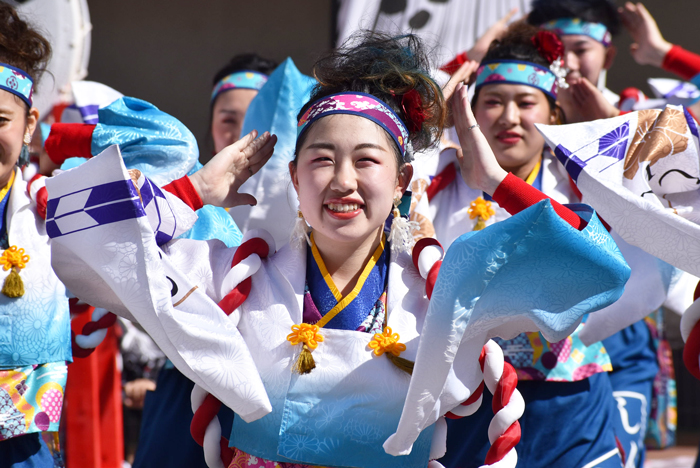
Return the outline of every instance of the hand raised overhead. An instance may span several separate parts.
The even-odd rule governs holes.
[[[212,158],[205,166],[190,177],[191,181],[201,198],[203,203],[223,207],[231,207],[243,205],[254,205],[258,202],[251,194],[237,193],[242,184],[262,167],[272,156],[277,137],[266,132],[257,139],[258,132],[254,130],[233,144],[225,148]]]
[[[488,142],[478,126],[469,103],[467,93],[468,87],[459,82],[452,100],[452,108],[455,127],[459,137],[461,149],[457,151],[457,156],[463,178],[470,187],[481,190],[492,195],[508,173],[501,168]]]

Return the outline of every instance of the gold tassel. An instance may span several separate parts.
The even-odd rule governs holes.
[[[386,353],[386,355],[392,363],[399,369],[405,372],[410,375],[412,375],[415,363],[414,362],[404,358],[402,358],[391,353]]]
[[[10,273],[6,278],[2,289],[2,293],[6,296],[11,298],[15,298],[20,297],[24,295],[24,285],[21,277],[20,277],[18,268],[13,267]]]
[[[301,375],[309,374],[316,366],[315,361],[311,352],[308,346],[304,344],[301,352],[292,370],[297,373]]]
[[[475,225],[473,229],[473,231],[478,231],[484,229],[486,226],[484,219],[480,216],[479,216]]]

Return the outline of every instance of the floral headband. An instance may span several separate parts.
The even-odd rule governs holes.
[[[485,62],[478,68],[475,86],[476,90],[481,86],[488,84],[521,84],[531,86],[541,90],[546,94],[556,99],[558,90],[557,81],[557,77],[551,70],[536,64],[529,62],[514,60],[498,60]]]
[[[4,63],[0,63],[0,89],[7,91],[19,97],[30,107],[32,106],[33,88],[33,81],[25,71],[11,66]]]
[[[239,71],[226,76],[217,83],[214,88],[211,95],[211,103],[223,92],[233,89],[247,89],[260,90],[267,81],[268,80],[268,76],[262,73],[248,70]]]
[[[393,138],[406,162],[412,161],[412,150],[408,141],[409,132],[406,125],[387,104],[369,94],[350,92],[344,92],[324,97],[313,103],[302,116],[298,122],[297,131],[297,139],[301,136],[305,130],[309,128],[310,124],[322,117],[334,114],[347,114],[360,116],[368,119],[379,125]]]
[[[567,70],[564,66],[563,58],[564,48],[559,38],[553,32],[541,30],[530,40],[537,49],[539,54],[550,64],[548,68],[531,62],[516,60],[494,60],[483,62],[477,71],[475,88],[487,84],[501,83],[506,84],[523,84],[539,89],[556,100],[559,89],[568,88],[566,81]]]
[[[605,25],[601,23],[586,22],[578,18],[562,18],[553,20],[541,25],[541,28],[555,32],[558,36],[569,35],[585,35],[601,43],[607,47],[611,45],[612,36]]]

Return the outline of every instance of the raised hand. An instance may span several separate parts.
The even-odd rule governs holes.
[[[656,22],[643,4],[639,3],[635,4],[628,2],[623,7],[619,8],[621,19],[624,25],[630,34],[634,42],[630,47],[630,52],[637,63],[643,65],[650,65],[661,67],[664,58],[668,52],[672,48],[672,44],[665,40],[661,34]]]
[[[492,195],[508,173],[501,168],[485,137],[479,128],[468,100],[467,92],[468,88],[461,81],[457,86],[452,101],[452,108],[455,127],[459,138],[461,149],[457,151],[457,157],[463,179],[472,188],[480,190]]]
[[[452,101],[451,99],[457,86],[459,83],[470,84],[475,77],[475,73],[479,66],[478,62],[472,60],[464,63],[459,68],[451,77],[442,90],[445,101],[448,103],[448,117],[445,126],[450,127],[454,125],[452,117],[451,105]]]
[[[508,27],[508,23],[514,15],[518,12],[518,8],[516,7],[508,12],[505,16],[495,23],[479,38],[471,49],[466,53],[470,60],[481,61],[485,55],[492,41],[503,36]]]
[[[566,89],[560,89],[558,97],[559,101],[567,110],[566,117],[568,123],[583,122],[614,117],[620,114],[619,110],[609,103],[601,91],[588,80],[584,77],[568,81],[569,87]]]
[[[272,156],[277,137],[266,132],[257,139],[258,132],[254,130],[233,144],[225,148],[211,159],[205,166],[190,177],[191,181],[201,198],[203,203],[223,207],[231,207],[243,205],[254,205],[258,202],[252,195],[238,192],[241,185],[261,168]]]

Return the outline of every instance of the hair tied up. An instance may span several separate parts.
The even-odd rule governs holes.
[[[540,30],[531,39],[533,44],[537,49],[541,56],[547,60],[547,62],[551,64],[564,55],[564,47],[558,36],[552,32],[547,30]]]
[[[409,132],[416,133],[421,131],[423,123],[426,119],[427,115],[423,107],[422,100],[419,92],[414,88],[413,88],[402,96],[401,101],[401,105],[407,120],[406,122]]]

